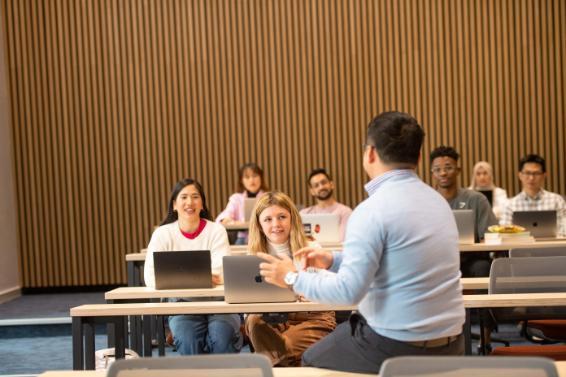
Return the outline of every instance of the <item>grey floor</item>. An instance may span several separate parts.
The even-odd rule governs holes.
[[[90,293],[42,294],[24,295],[8,302],[0,304],[0,375],[27,374],[38,374],[48,370],[65,370],[72,369],[72,353],[71,330],[69,310],[74,306],[90,303],[104,303],[104,292]],[[106,343],[105,328],[97,329],[96,345],[97,349],[104,348]],[[53,319],[63,319],[66,324],[45,325],[40,324]],[[26,323],[37,323],[32,325],[12,325],[22,321]]]

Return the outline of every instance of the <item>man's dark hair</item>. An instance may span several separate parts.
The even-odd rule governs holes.
[[[522,171],[523,168],[526,163],[536,163],[540,165],[542,169],[542,172],[545,173],[546,171],[546,163],[544,158],[538,155],[534,154],[529,154],[520,159],[519,164],[519,171]]]
[[[443,145],[436,148],[431,152],[430,157],[430,162],[432,163],[434,159],[438,158],[439,157],[449,157],[453,159],[457,162],[458,161],[460,156],[456,150],[452,147],[448,146],[443,146]]]
[[[395,111],[382,113],[373,119],[368,126],[367,133],[367,144],[374,146],[379,156],[383,163],[388,164],[400,163],[405,164],[417,165],[424,137],[424,131],[415,118],[408,114]]]
[[[331,181],[332,181],[332,179],[329,173],[323,168],[317,168],[315,169],[314,169],[310,172],[308,178],[307,183],[310,187],[310,182],[312,178],[316,175],[321,174],[325,175],[328,180]]]

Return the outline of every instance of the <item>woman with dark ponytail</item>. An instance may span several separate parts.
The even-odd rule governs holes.
[[[201,184],[194,179],[183,179],[174,186],[168,204],[167,215],[161,224],[153,233],[147,251],[144,269],[144,277],[146,286],[155,288],[153,253],[165,251],[210,250],[211,256],[212,284],[222,284],[222,257],[230,252],[227,233],[223,226],[212,222],[206,204],[206,198]],[[173,334],[176,347],[180,354],[225,353],[239,352],[242,342],[240,331],[240,315],[178,315],[169,317],[169,325]]]

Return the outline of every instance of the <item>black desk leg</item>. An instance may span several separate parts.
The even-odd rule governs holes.
[[[131,286],[136,286],[135,283],[136,278],[135,274],[136,274],[135,262],[131,261],[127,261],[127,282],[128,286],[133,287]]]
[[[165,356],[165,323],[164,316],[156,316],[157,324],[157,329],[158,351],[158,355],[161,356]]]
[[[487,347],[486,343],[487,341],[485,332],[485,328],[484,323],[485,325],[484,317],[484,313],[482,309],[479,309],[478,317],[479,317],[480,338],[480,354],[485,356],[486,354],[487,356]]]
[[[471,324],[470,313],[471,309],[466,307],[465,314],[464,334],[465,340],[465,355],[470,355],[472,354],[471,349],[472,351],[471,340]]]
[[[85,369],[90,370],[95,370],[95,322],[92,320],[87,320],[84,324],[84,331],[85,347],[84,345],[85,353]]]
[[[144,315],[143,317],[142,315],[143,337],[143,356],[146,357],[151,357],[152,355],[152,346],[151,342],[152,334],[151,328],[152,316],[148,315]]]
[[[80,370],[84,369],[83,360],[84,355],[83,340],[83,328],[82,317],[72,317],[72,332],[73,354],[73,370]]]
[[[124,327],[125,329],[127,322],[127,316],[121,317],[123,316],[119,316],[114,318],[113,322],[114,324],[114,331],[115,337],[114,341],[115,345],[115,355],[116,359],[125,359],[125,346],[126,340]]]
[[[107,347],[109,348],[113,348],[114,346],[114,340],[115,336],[114,331],[114,327],[111,323],[107,323],[106,328],[107,326]],[[113,304],[114,302],[114,300],[107,300],[108,305],[109,304]]]

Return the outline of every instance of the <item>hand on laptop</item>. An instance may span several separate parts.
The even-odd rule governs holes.
[[[327,269],[331,267],[333,262],[333,257],[332,253],[324,250],[318,247],[305,247],[298,250],[293,255],[295,259],[300,259],[301,263],[301,267],[303,270],[309,267],[312,267],[322,269]]]

